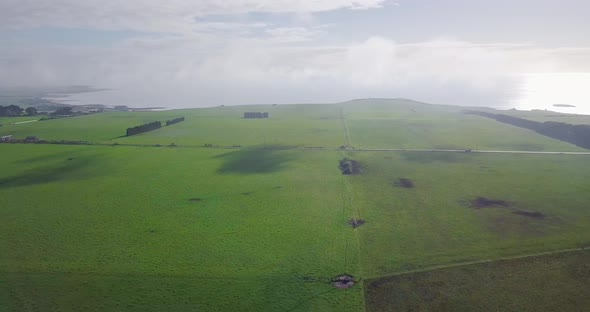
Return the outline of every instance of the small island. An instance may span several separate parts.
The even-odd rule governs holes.
[[[553,104],[554,107],[566,107],[571,108],[576,107],[575,105],[565,104]]]

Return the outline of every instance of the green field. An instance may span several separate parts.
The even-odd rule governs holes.
[[[17,137],[35,136],[47,140],[78,140],[99,143],[144,144],[151,145],[156,144],[167,145],[171,144],[201,146],[208,144],[219,146],[232,146],[236,145],[247,146],[280,145],[297,146],[339,146],[342,142],[341,122],[336,108],[326,105],[319,105],[311,110],[309,105],[279,106],[219,107],[206,109],[151,112],[113,112],[50,120],[0,127],[0,135],[13,135]],[[152,132],[124,138],[126,128],[154,121],[165,121],[184,115],[187,121]],[[268,111],[273,117],[265,120],[252,120],[242,119],[243,111]]]
[[[2,161],[9,165],[0,178],[0,198],[3,245],[11,252],[0,255],[0,269],[14,289],[10,289],[9,305],[18,311],[20,304],[30,305],[37,303],[40,310],[56,307],[72,311],[79,304],[101,307],[108,310],[121,305],[139,310],[160,311],[162,304],[175,304],[180,297],[186,299],[185,309],[240,306],[245,309],[286,310],[299,304],[303,308],[323,310],[326,306],[341,310],[358,310],[361,305],[360,287],[344,292],[333,292],[328,280],[344,271],[355,275],[358,270],[358,249],[354,243],[355,234],[346,227],[346,212],[342,204],[341,177],[333,167],[339,155],[334,153],[258,150],[230,151],[160,148],[96,147],[35,146],[1,145]],[[332,291],[311,301],[305,301],[326,291]],[[64,289],[55,289],[55,285],[64,283]],[[92,290],[82,287],[90,282]]]
[[[484,278],[506,270],[534,278],[552,277],[545,288],[523,282],[530,296],[516,307],[533,310],[543,307],[535,298],[546,295],[547,288],[583,282],[568,275],[548,272],[555,266],[577,268],[588,253],[556,254],[535,270],[526,269],[524,263],[506,268],[477,262],[590,246],[590,183],[590,155],[391,151],[369,151],[362,148],[475,149],[538,151],[587,151],[579,147],[481,117],[463,114],[460,107],[430,105],[406,100],[362,100],[330,105],[293,105],[228,107],[152,112],[114,112],[20,124],[1,119],[0,135],[35,136],[45,140],[78,140],[94,143],[89,145],[35,144],[0,144],[0,244],[6,252],[0,253],[0,311],[363,311],[424,309],[441,307],[451,311],[463,304],[482,305],[482,296],[499,307],[513,292],[494,293],[487,285],[464,293],[466,282],[476,285]],[[181,116],[187,118],[184,122],[131,137],[123,137],[126,128],[157,120],[164,121]],[[406,297],[395,291],[399,284],[408,293],[427,287],[433,291],[461,294],[457,301],[443,303],[418,296]],[[337,164],[344,156],[360,162],[361,174],[343,177]],[[349,289],[336,289],[330,280],[342,274],[352,275],[357,283]],[[269,111],[270,119],[250,120],[240,118],[244,111]],[[473,202],[480,196],[503,204],[475,208]],[[354,229],[347,223],[351,217],[367,222]],[[570,301],[588,308],[588,301],[578,300],[574,292]],[[414,187],[399,187],[400,178],[411,181]],[[443,272],[446,276],[433,277],[420,272]],[[484,266],[481,275],[469,275],[469,271]],[[449,270],[460,272],[454,280]]]
[[[355,203],[361,214],[371,225],[360,229],[361,241],[361,259],[363,276],[369,278],[444,264],[531,253],[590,245],[590,215],[587,207],[590,191],[590,170],[587,166],[589,160],[587,155],[569,155],[565,158],[560,155],[495,155],[472,153],[446,153],[408,152],[404,153],[364,152],[350,155],[365,165],[363,175],[351,177],[354,193]],[[472,208],[469,202],[478,197],[508,201],[511,207]],[[400,178],[412,179],[414,188],[400,188],[392,184]],[[544,218],[538,219],[515,214],[516,211],[537,212],[544,214]]]
[[[218,146],[244,146],[337,147],[347,144],[357,148],[482,149],[544,151],[582,151],[583,149],[571,144],[541,136],[532,131],[503,124],[476,116],[463,114],[460,107],[431,105],[407,100],[362,100],[333,105],[279,105],[220,107],[200,109],[151,112],[114,112],[12,125],[8,124],[0,128],[0,135],[13,135],[18,138],[33,136],[46,140],[76,140],[108,144],[117,143],[121,144],[166,145],[173,143],[177,145],[200,146],[207,144]],[[185,115],[187,121],[151,132],[124,138],[126,128],[153,121],[164,121]],[[272,118],[261,120],[241,119],[244,111],[268,111]],[[342,118],[346,119],[348,142],[344,138]]]

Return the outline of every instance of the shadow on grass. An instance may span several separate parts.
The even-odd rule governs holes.
[[[65,159],[69,158],[74,157],[77,151],[60,151],[60,152],[48,154],[44,154],[31,157],[17,160],[13,163],[21,164],[34,163],[39,162],[43,162],[60,159]]]
[[[78,180],[87,178],[95,174],[102,172],[101,170],[95,170],[91,172],[84,169],[93,165],[92,156],[86,156],[83,158],[78,158],[70,160],[64,159],[64,161],[58,165],[44,167],[34,170],[29,170],[25,171],[20,174],[12,176],[0,178],[0,189],[5,188],[29,186],[33,185],[49,183],[59,181]]]
[[[276,172],[282,170],[292,158],[288,153],[283,151],[270,149],[243,149],[216,156],[216,157],[225,160],[221,167],[216,171],[219,173],[235,173],[246,174],[269,173]]]

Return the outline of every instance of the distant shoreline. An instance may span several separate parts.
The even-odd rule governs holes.
[[[80,101],[76,100],[70,99],[71,95],[86,93],[98,92],[116,90],[111,88],[97,88],[90,86],[72,86],[66,87],[63,91],[51,92],[47,92],[45,95],[41,97],[42,99],[56,104],[76,107],[93,108],[118,111],[157,111],[170,110],[173,108],[161,107],[130,107],[126,105],[116,104],[104,104],[96,103],[90,104],[74,103]]]

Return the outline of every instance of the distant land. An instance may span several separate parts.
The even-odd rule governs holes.
[[[141,111],[162,110],[166,107],[152,107],[130,108],[125,105],[87,104],[70,104],[66,98],[73,94],[77,94],[112,90],[107,88],[96,88],[91,86],[79,85],[71,86],[41,87],[0,87],[0,106],[15,105],[25,107],[34,107],[40,112],[52,112],[62,107],[73,107],[76,111],[83,112],[110,111]]]
[[[554,107],[576,107],[575,105],[565,104],[553,104]]]

